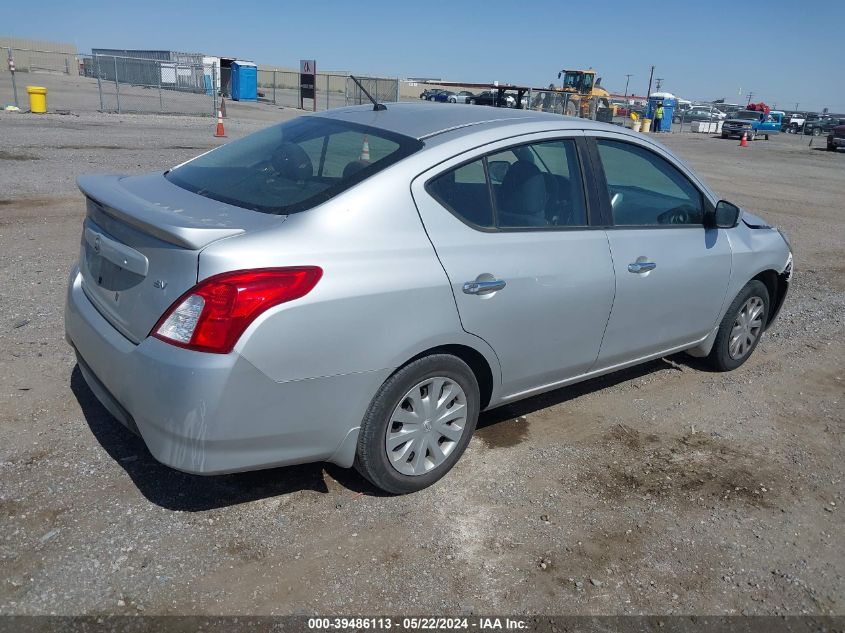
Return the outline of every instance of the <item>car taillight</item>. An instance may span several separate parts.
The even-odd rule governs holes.
[[[208,278],[181,296],[164,314],[152,330],[151,335],[165,342],[192,350],[224,354],[230,352],[247,327],[263,312],[277,305],[303,297],[313,289],[320,279],[323,271],[320,267],[306,266],[228,272]]]

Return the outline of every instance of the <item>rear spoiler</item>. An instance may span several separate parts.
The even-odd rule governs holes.
[[[141,176],[93,175],[80,176],[77,180],[78,187],[100,211],[157,238],[180,247],[197,250],[217,240],[238,235],[253,230],[268,228],[284,221],[285,217],[258,213],[230,205],[194,194],[171,183],[160,172]]]

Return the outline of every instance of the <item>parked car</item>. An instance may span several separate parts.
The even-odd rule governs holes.
[[[717,197],[690,168],[659,143],[617,126],[521,109],[495,121],[481,108],[444,108],[434,115],[429,105],[402,103],[375,112],[370,106],[337,109],[271,126],[161,172],[136,176],[88,175],[77,180],[87,205],[78,264],[70,271],[65,314],[66,336],[89,388],[118,421],[138,432],[154,457],[175,469],[204,475],[319,461],[356,467],[371,483],[391,493],[408,493],[432,484],[452,468],[468,444],[481,411],[681,351],[705,358],[716,370],[734,370],[747,360],[780,310],[791,279],[792,253],[784,236],[761,219]]]
[[[628,116],[631,107],[630,104],[622,102],[611,102],[611,106],[615,108],[615,116]]]
[[[420,95],[420,99],[424,100],[428,100],[433,95],[442,91],[442,89],[431,88],[423,90]]]
[[[759,110],[743,110],[732,115],[729,119],[725,120],[722,126],[721,137],[725,139],[733,136],[740,137],[744,134],[750,142],[762,135],[768,141],[771,135],[781,134],[781,112],[772,112],[766,113]]]
[[[455,94],[454,92],[447,90],[441,90],[437,92],[430,95],[428,99],[429,101],[442,102],[444,103],[449,101]]]
[[[820,136],[828,133],[835,127],[844,123],[845,123],[845,119],[843,119],[832,117],[823,117],[813,120],[808,120],[803,127],[803,133],[807,135]]]
[[[717,109],[710,109],[693,107],[684,113],[673,113],[673,123],[704,121],[717,121],[725,119],[725,114]]]
[[[835,151],[840,148],[845,147],[845,125],[838,125],[831,129],[828,134],[827,141],[827,150]]]
[[[483,91],[470,98],[469,104],[484,105],[492,106],[501,105],[501,107],[515,107],[516,103],[516,98],[512,95],[506,93],[503,97],[503,101],[500,105],[497,101],[498,99],[498,91]]]
[[[460,91],[448,97],[448,101],[452,103],[470,103],[470,100],[475,96],[472,92],[466,91]]]

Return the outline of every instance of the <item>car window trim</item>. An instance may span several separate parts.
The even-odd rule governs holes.
[[[602,225],[593,223],[595,201],[588,191],[588,169],[585,154],[587,147],[584,141],[584,130],[567,130],[566,132],[579,132],[575,135],[544,137],[539,139],[525,140],[502,147],[486,150],[482,155],[478,155],[456,164],[427,178],[423,186],[425,192],[457,219],[467,226],[477,231],[487,233],[555,232],[602,229]],[[575,226],[519,227],[496,227],[498,215],[494,192],[487,168],[487,160],[489,156],[523,146],[554,142],[557,141],[574,141],[582,186],[582,192],[588,224]],[[433,181],[449,172],[475,162],[481,159],[483,163],[485,178],[492,207],[493,227],[480,226],[467,220],[432,191],[430,186]]]
[[[695,224],[643,224],[623,225],[615,223],[613,216],[607,180],[598,150],[598,140],[604,140],[628,144],[650,152],[666,162],[678,172],[700,195],[703,217],[713,206],[709,196],[684,171],[658,152],[644,144],[619,136],[588,134],[585,139],[590,149],[596,183],[598,189],[605,222],[604,228],[608,230],[641,230],[656,229],[660,230],[669,229],[699,229],[706,228],[703,222]]]

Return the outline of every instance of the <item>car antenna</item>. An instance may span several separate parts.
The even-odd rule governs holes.
[[[373,104],[373,111],[382,111],[387,110],[387,107],[383,104],[377,102],[375,98],[367,91],[359,80],[359,79],[354,76],[350,75],[350,77],[358,86],[361,90],[366,96]]]

